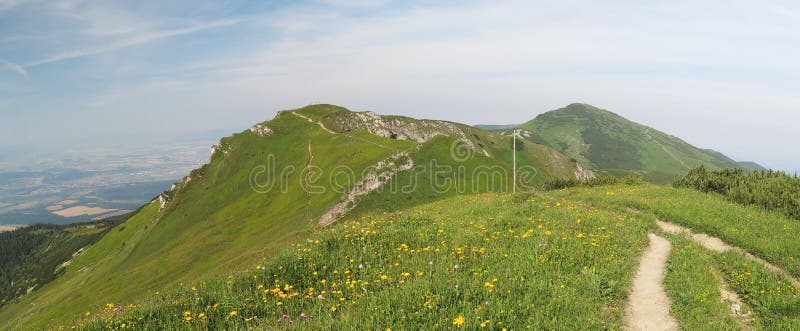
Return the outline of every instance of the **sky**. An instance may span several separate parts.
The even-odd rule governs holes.
[[[312,103],[332,103],[356,110],[479,124],[522,123],[543,112],[575,102],[588,103],[681,138],[696,146],[718,150],[738,160],[753,160],[772,168],[800,172],[800,15],[800,4],[792,1],[442,1],[323,0],[313,1],[88,1],[0,0],[0,158],[10,159],[32,150],[45,152],[92,147],[99,144],[152,144],[205,132],[238,131],[273,117],[276,110],[297,108]]]

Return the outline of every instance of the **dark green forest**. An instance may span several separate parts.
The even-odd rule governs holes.
[[[692,170],[685,176],[675,181],[673,185],[680,188],[691,188],[706,192],[712,192],[721,194],[733,201],[744,204],[761,206],[769,210],[782,212],[795,219],[800,219],[800,177],[779,171],[769,170],[748,172],[742,169],[726,169],[710,171],[702,166]]]
[[[44,224],[38,224],[20,228],[13,231],[0,233],[0,307],[31,291],[55,279],[64,269],[64,262],[71,260],[72,256],[81,249],[97,241],[116,224],[121,221],[118,219],[66,225]]]

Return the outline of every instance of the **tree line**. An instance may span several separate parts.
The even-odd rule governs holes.
[[[0,307],[17,299],[28,292],[42,286],[56,278],[65,269],[58,267],[65,262],[70,260],[76,251],[97,241],[119,221],[110,220],[92,222],[66,225],[44,224],[37,224],[19,228],[15,230],[0,233]]]
[[[692,170],[685,176],[676,180],[672,185],[679,188],[690,188],[706,192],[712,192],[721,194],[733,201],[743,204],[761,206],[769,210],[781,212],[792,218],[800,220],[800,177],[780,171],[768,170],[748,172],[743,169],[724,169],[711,171],[702,166]]]

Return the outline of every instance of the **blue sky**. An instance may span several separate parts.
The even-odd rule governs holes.
[[[739,160],[754,160],[771,167],[793,171],[800,170],[800,124],[800,6],[791,1],[478,1],[437,2],[332,0],[328,1],[168,1],[77,1],[0,0],[0,154],[29,149],[44,151],[87,148],[99,144],[162,142],[199,132],[242,129],[273,116],[276,110],[295,108],[313,102],[335,103],[354,109],[475,123],[518,123],[573,102],[590,103],[687,140],[700,147],[716,149]]]

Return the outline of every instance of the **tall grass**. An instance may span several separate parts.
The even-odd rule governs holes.
[[[79,326],[85,329],[119,329],[123,326],[148,329],[233,329],[256,328],[306,329],[435,329],[466,328],[514,329],[528,326],[537,329],[620,329],[624,299],[641,250],[647,243],[646,231],[653,226],[652,219],[641,219],[635,214],[610,213],[565,200],[554,200],[542,195],[523,200],[507,195],[484,194],[457,198],[389,214],[377,214],[335,225],[284,252],[279,258],[253,267],[243,274],[204,284],[182,286],[133,307],[110,302],[109,308],[91,313]]]

